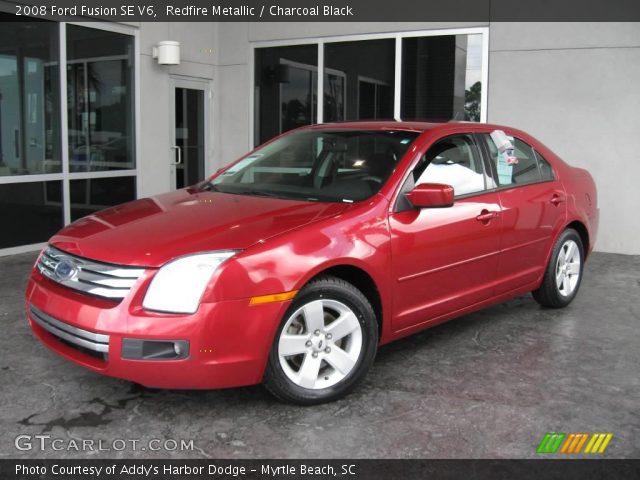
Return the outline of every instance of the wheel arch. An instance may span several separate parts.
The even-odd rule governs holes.
[[[378,286],[373,278],[368,272],[361,268],[350,264],[341,264],[328,267],[314,274],[305,284],[310,282],[319,277],[329,275],[339,278],[353,285],[358,288],[371,304],[375,313],[378,326],[379,335],[381,336],[383,331],[383,320],[384,316],[383,311],[382,298]]]
[[[583,249],[585,257],[585,260],[588,256],[590,251],[590,241],[588,229],[586,228],[585,224],[578,220],[575,220],[565,226],[565,230],[569,228],[574,229],[579,235],[581,239],[583,245]]]

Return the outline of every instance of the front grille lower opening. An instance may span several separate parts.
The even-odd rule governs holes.
[[[75,350],[92,357],[102,361],[106,362],[108,358],[108,353],[99,352],[77,345],[64,339],[52,334],[56,339],[58,341]]]

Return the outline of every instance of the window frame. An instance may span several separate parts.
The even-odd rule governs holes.
[[[504,132],[509,136],[521,142],[530,148],[533,153],[537,168],[541,179],[524,183],[514,183],[507,185],[500,185],[498,178],[497,167],[492,160],[491,154],[487,144],[486,138],[490,138],[490,132],[476,132],[475,135],[482,151],[485,157],[485,169],[487,166],[490,170],[490,174],[494,180],[496,187],[492,190],[499,191],[521,187],[556,181],[557,177],[553,166],[534,146],[524,140],[520,137],[509,132]],[[538,157],[548,164],[551,172],[551,178],[547,179],[543,179]]]

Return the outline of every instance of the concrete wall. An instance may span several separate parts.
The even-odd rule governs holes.
[[[640,173],[640,35],[640,23],[519,23],[492,23],[490,29],[489,94],[488,118],[490,122],[509,124],[523,129],[538,138],[570,164],[586,168],[593,174],[598,187],[601,218],[599,236],[595,246],[597,250],[640,255],[640,194],[638,188]]]
[[[139,141],[141,149],[141,154],[138,160],[139,175],[138,186],[138,196],[142,197],[166,191],[170,189],[170,171],[168,166],[176,153],[171,149],[172,143],[171,120],[174,112],[170,111],[171,97],[174,93],[172,83],[172,77],[193,78],[214,81],[216,40],[216,24],[208,23],[160,23],[144,22],[137,25],[140,31],[140,124],[141,128]],[[181,42],[181,64],[176,66],[160,66],[152,57],[152,47],[162,40],[175,40]],[[214,160],[216,145],[215,127],[207,132],[209,148],[205,155],[206,172],[214,172]],[[214,100],[210,114],[210,126],[218,123],[216,116],[217,109]]]

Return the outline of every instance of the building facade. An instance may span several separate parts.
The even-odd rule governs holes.
[[[377,118],[411,118],[480,121],[513,125],[536,136],[571,164],[589,169],[598,183],[601,223],[596,250],[640,255],[640,222],[632,219],[640,207],[636,184],[640,176],[640,152],[635,146],[640,128],[640,90],[636,87],[640,73],[640,23],[148,23],[130,24],[30,22],[6,22],[0,28],[0,216],[0,255],[36,249],[58,228],[98,209],[188,185],[210,174],[258,144],[286,130],[310,123]],[[180,42],[180,64],[162,66],[153,56],[153,48],[166,39]]]

